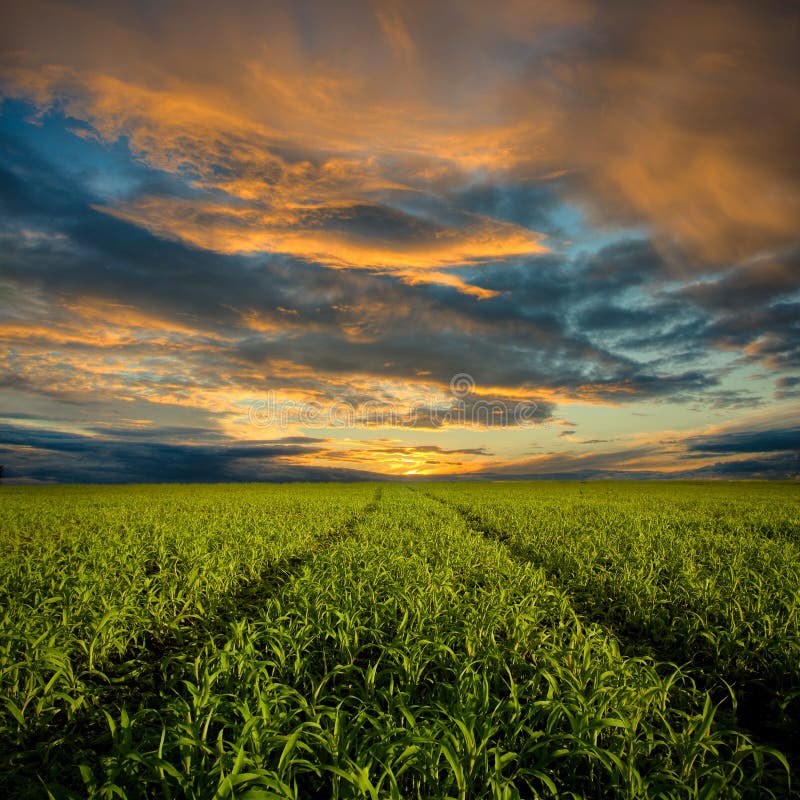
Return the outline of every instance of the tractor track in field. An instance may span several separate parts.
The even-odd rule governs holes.
[[[148,631],[141,638],[139,643],[105,663],[97,675],[92,704],[64,723],[63,737],[57,747],[51,747],[52,731],[32,732],[11,759],[5,756],[0,759],[0,794],[7,798],[41,796],[42,780],[71,784],[73,790],[82,791],[77,767],[86,752],[101,752],[108,747],[111,735],[101,710],[123,708],[132,713],[145,708],[154,711],[163,701],[161,691],[172,661],[203,653],[203,649],[226,638],[234,622],[248,617],[264,607],[264,600],[274,596],[301,574],[311,558],[337,542],[352,538],[363,521],[379,507],[384,487],[378,486],[373,497],[360,509],[340,524],[315,537],[301,550],[276,560],[257,576],[242,583],[232,592],[210,605],[202,619],[193,618],[162,635]],[[0,740],[0,750],[12,755],[12,751]],[[74,775],[64,775],[64,768],[74,771]]]
[[[144,648],[137,648],[136,652],[146,652],[155,656],[158,661],[173,653],[184,653],[187,647],[226,632],[230,628],[230,621],[246,617],[250,612],[261,608],[265,599],[275,595],[301,573],[312,557],[336,542],[351,538],[362,521],[377,509],[382,496],[382,487],[378,487],[372,499],[361,509],[349,517],[339,527],[334,527],[315,537],[301,550],[279,559],[271,564],[257,576],[241,583],[234,592],[223,596],[220,600],[211,604],[203,619],[210,621],[210,625],[187,624],[176,629],[179,636],[171,635],[162,640],[151,634],[146,635]],[[127,653],[114,659],[112,664],[125,663],[134,653]],[[186,638],[181,637],[182,633],[188,634]],[[225,621],[222,625],[215,620]]]
[[[376,511],[383,495],[383,486],[378,486],[372,499],[358,512],[347,519],[339,528],[335,528],[315,538],[308,552],[308,556],[319,552],[326,546],[338,541],[353,537],[358,527],[364,519]]]
[[[262,608],[264,600],[275,595],[300,574],[313,556],[335,543],[353,537],[357,528],[362,521],[377,509],[382,496],[382,487],[378,487],[374,496],[363,508],[349,517],[339,526],[331,529],[313,538],[304,549],[275,561],[258,576],[240,584],[236,590],[211,605],[204,618],[212,624],[199,626],[190,623],[177,629],[178,635],[160,639],[150,634],[145,637],[146,645],[132,653],[127,653],[113,660],[112,664],[124,664],[141,651],[152,655],[158,664],[166,657],[179,653],[185,653],[188,646],[196,645],[228,632],[231,622],[246,617],[251,612]],[[182,632],[187,634],[186,638],[181,637]]]
[[[619,639],[621,645],[625,644],[624,638],[620,636],[620,631],[597,614],[595,608],[575,597],[561,586],[558,575],[547,569],[542,562],[525,554],[521,554],[511,545],[512,537],[510,533],[488,523],[478,514],[463,508],[441,497],[423,490],[421,493],[428,498],[435,501],[454,513],[465,522],[469,530],[502,547],[513,561],[533,565],[545,571],[548,581],[566,593],[576,613],[583,621],[597,624]],[[660,661],[671,662],[668,657],[662,657],[656,652],[646,653]],[[621,652],[628,654],[622,647]]]
[[[510,533],[486,522],[480,515],[422,489],[421,494],[439,503],[459,516],[472,531],[503,547],[514,561],[531,564],[544,570],[549,581],[566,593],[577,615],[584,621],[598,624],[620,643],[620,652],[628,656],[646,655],[663,664],[677,664],[674,656],[655,636],[651,636],[639,626],[628,626],[609,620],[597,612],[597,607],[589,601],[575,596],[561,586],[560,576],[548,569],[528,552],[521,554],[511,543],[513,538]],[[742,731],[748,734],[755,742],[776,748],[786,756],[792,768],[792,775],[800,775],[800,726],[795,722],[789,730],[772,721],[776,697],[756,675],[749,681],[737,681],[737,701],[736,720]],[[715,702],[726,701],[730,698],[728,683],[733,682],[730,676],[720,675],[720,682],[698,683],[700,687],[711,694]],[[693,668],[692,678],[696,679],[704,673],[715,674],[714,663],[701,663],[690,657],[686,663]],[[420,491],[409,487],[414,492]]]

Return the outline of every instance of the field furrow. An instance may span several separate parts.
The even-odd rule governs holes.
[[[649,653],[658,659],[686,665],[694,678],[720,700],[733,691],[737,722],[760,737],[781,746],[796,762],[800,756],[800,561],[795,544],[798,527],[797,499],[777,505],[767,496],[761,504],[740,500],[729,490],[720,503],[686,502],[675,508],[660,486],[650,498],[642,487],[617,488],[611,498],[607,487],[582,487],[581,494],[537,498],[514,486],[485,487],[481,492],[460,487],[443,490],[432,485],[428,494],[457,511],[469,526],[507,547],[513,558],[538,565],[568,593],[580,616],[611,629],[629,653]]]
[[[73,746],[77,732],[109,697],[158,692],[161,664],[177,652],[192,651],[198,643],[272,591],[279,591],[315,550],[348,533],[358,516],[368,512],[380,490],[369,486],[341,493],[345,503],[323,501],[318,491],[301,488],[290,496],[269,486],[239,494],[238,503],[231,503],[224,489],[183,487],[149,495],[141,508],[128,502],[127,492],[98,492],[95,499],[70,489],[57,490],[58,502],[46,495],[37,509],[10,502],[3,507],[3,543],[7,552],[0,565],[0,599],[4,600],[0,657],[0,753],[0,782],[5,774],[17,781],[20,769],[37,769],[55,744]],[[104,521],[113,538],[100,535]]]

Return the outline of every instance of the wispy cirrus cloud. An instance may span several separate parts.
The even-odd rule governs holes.
[[[6,79],[13,93],[33,100],[43,111],[56,106],[90,126],[82,132],[110,143],[124,136],[133,154],[151,167],[186,178],[191,192],[126,198],[97,208],[162,236],[221,253],[282,253],[331,266],[391,271],[411,283],[443,283],[479,297],[492,296],[484,289],[467,285],[462,279],[441,269],[548,251],[542,235],[521,226],[430,201],[415,213],[417,196],[434,197],[427,189],[441,169],[432,163],[444,162],[446,171],[487,167],[479,154],[496,152],[498,132],[477,134],[477,142],[459,141],[465,135],[445,136],[441,146],[432,143],[432,153],[412,156],[390,143],[376,153],[373,145],[303,139],[302,134],[288,141],[286,133],[192,95],[153,90],[93,72],[79,73],[61,67],[7,68]]]
[[[32,99],[40,108],[59,106],[107,142],[124,135],[135,155],[157,169],[184,174],[196,187],[218,190],[243,203],[251,220],[368,204],[379,198],[398,211],[393,193],[434,193],[448,186],[470,186],[479,173],[511,174],[524,180],[562,172],[571,175],[576,196],[598,219],[641,220],[660,232],[662,241],[704,258],[740,258],[794,241],[799,196],[793,131],[798,128],[796,81],[785,80],[793,66],[795,10],[783,4],[704,6],[658,2],[645,7],[621,1],[599,9],[589,2],[530,5],[504,1],[487,14],[479,3],[443,4],[344,3],[336,11],[275,3],[204,9],[191,20],[175,5],[154,16],[136,15],[127,3],[18,6],[8,15],[6,81],[12,92]],[[169,214],[161,208],[161,226],[170,218],[178,234],[188,210],[180,205]],[[213,38],[215,59],[196,43]]]

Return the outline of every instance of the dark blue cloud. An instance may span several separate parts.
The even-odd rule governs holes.
[[[319,451],[319,439],[293,436],[265,444],[222,442],[214,444],[184,444],[162,441],[174,435],[174,431],[167,431],[163,439],[158,430],[149,430],[149,439],[118,435],[102,437],[29,427],[2,425],[0,429],[0,457],[4,465],[4,477],[13,482],[114,483],[266,481],[305,480],[355,480],[373,477],[367,473],[351,470],[292,466],[279,460],[293,456],[310,456]]]
[[[448,196],[456,206],[478,214],[512,223],[553,236],[562,236],[565,232],[558,222],[556,213],[562,204],[563,186],[557,181],[549,181],[524,184],[506,183],[478,183],[457,191],[451,191]]]
[[[701,455],[720,454],[786,452],[797,451],[800,455],[800,428],[786,428],[770,430],[728,433],[718,436],[707,436],[690,439],[687,443],[687,449],[691,452]]]
[[[150,429],[150,440],[118,435],[103,437],[4,424],[0,429],[0,458],[8,482],[105,483],[298,481],[341,481],[382,479],[381,475],[361,470],[296,465],[281,462],[282,458],[299,455],[310,456],[322,451],[327,441],[311,437],[289,436],[267,444],[224,441],[199,445],[164,442],[159,431]],[[757,454],[761,456],[723,461],[707,466],[667,472],[656,470],[634,471],[620,466],[630,457],[652,452],[652,448],[595,454],[584,467],[584,459],[554,454],[534,470],[511,466],[502,470],[472,472],[462,477],[467,480],[503,480],[702,479],[731,478],[787,479],[800,475],[800,431],[794,429],[734,434],[686,440],[688,456]],[[373,448],[375,453],[401,455],[410,449],[417,453],[444,454],[491,455],[486,448],[447,448],[431,445],[411,448],[391,446]],[[454,476],[426,477],[425,480],[450,479]],[[168,430],[166,439],[175,433]]]
[[[779,400],[790,398],[800,397],[800,377],[794,376],[785,376],[778,379],[775,383],[775,398]]]

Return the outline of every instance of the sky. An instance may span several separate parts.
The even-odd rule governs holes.
[[[0,457],[6,483],[309,480],[392,478],[797,478],[800,463],[800,4],[793,2],[410,0],[121,2],[10,0],[0,30]]]

